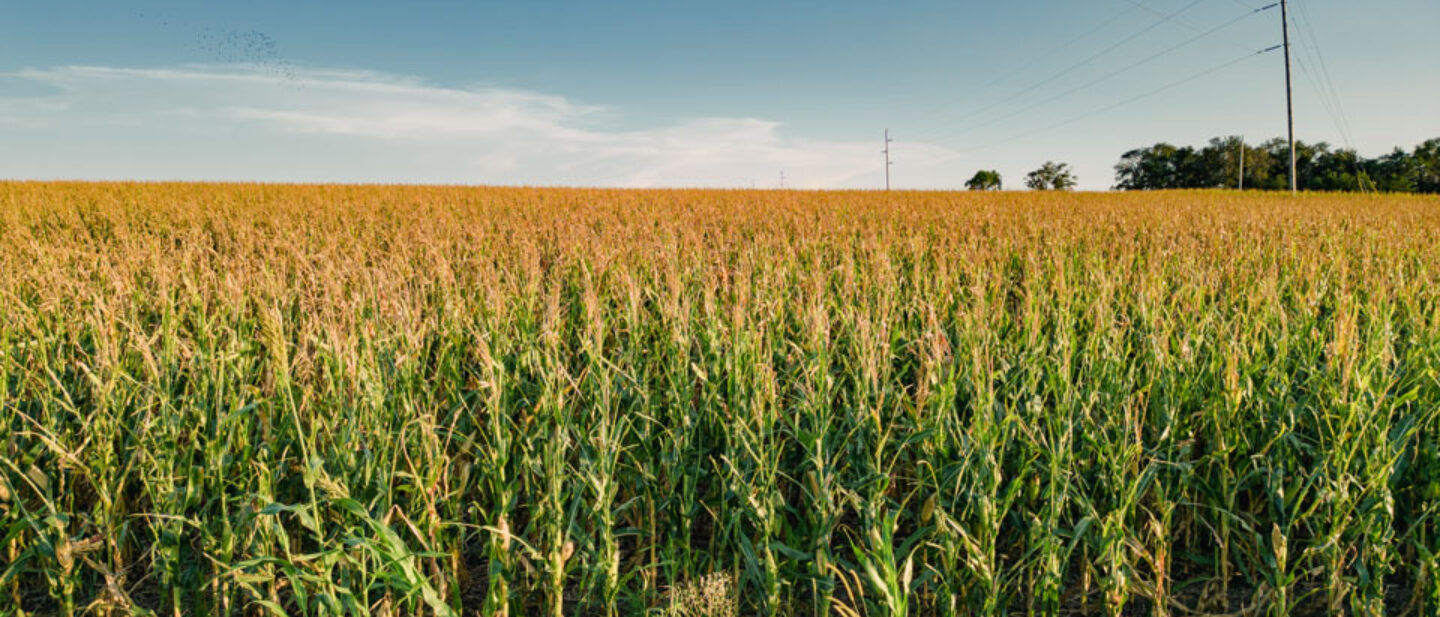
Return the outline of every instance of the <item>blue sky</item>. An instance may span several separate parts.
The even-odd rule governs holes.
[[[647,186],[775,187],[783,170],[788,187],[876,187],[882,185],[881,132],[891,129],[897,188],[957,188],[978,168],[995,168],[1017,189],[1025,172],[1050,159],[1071,163],[1085,189],[1104,189],[1113,183],[1112,167],[1124,150],[1161,141],[1197,145],[1214,136],[1240,133],[1255,142],[1284,133],[1283,66],[1279,52],[1245,57],[1279,42],[1279,9],[1248,15],[1262,0],[1140,0],[965,2],[306,2],[99,2],[0,0],[0,178],[175,179]],[[1370,157],[1440,135],[1440,4],[1432,0],[1370,1],[1294,0],[1297,130],[1301,139],[1354,147]]]

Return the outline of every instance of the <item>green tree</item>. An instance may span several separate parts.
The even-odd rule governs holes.
[[[1312,170],[1304,186],[1307,190],[1326,191],[1348,191],[1365,190],[1372,187],[1371,172],[1366,172],[1367,163],[1355,150],[1339,149],[1332,152],[1322,152],[1314,161]]]
[[[1066,163],[1056,163],[1047,161],[1042,167],[1029,173],[1026,180],[1026,187],[1035,190],[1057,190],[1061,191],[1073,189],[1076,185],[1076,179]]]
[[[1191,147],[1178,147],[1164,143],[1127,152],[1116,166],[1116,188],[1124,190],[1147,190],[1201,188],[1216,188],[1234,185],[1238,169],[1238,138],[1212,140],[1211,145],[1198,151]]]
[[[1178,162],[1180,150],[1174,146],[1166,143],[1159,143],[1151,147],[1132,150],[1123,155],[1121,161],[1116,167],[1117,188],[1124,190],[1150,190],[1178,188]]]
[[[1270,166],[1265,183],[1258,183],[1256,187],[1274,190],[1289,190],[1289,146],[1284,138],[1276,138],[1265,142],[1259,147],[1267,152]],[[1330,145],[1324,142],[1309,144],[1297,140],[1295,144],[1297,185],[1300,190],[1315,190],[1317,162],[1329,153]],[[1352,190],[1359,190],[1357,183]]]
[[[1239,137],[1214,138],[1204,148],[1178,147],[1165,143],[1127,151],[1115,167],[1117,190],[1140,190],[1236,187],[1240,171],[1240,154],[1243,148],[1245,189],[1286,190],[1289,186],[1289,146],[1285,139],[1271,139],[1255,147],[1244,146]],[[1410,152],[1397,148],[1390,153],[1374,159],[1364,158],[1352,149],[1332,149],[1329,144],[1296,142],[1297,184],[1299,189],[1315,191],[1363,191],[1440,193],[1440,139],[1431,139]]]
[[[979,170],[966,184],[967,189],[974,191],[981,191],[1002,190],[1002,178],[998,171],[992,170]]]
[[[1418,190],[1418,181],[1420,174],[1419,166],[1416,159],[1400,148],[1395,148],[1392,152],[1377,159],[1367,161],[1370,176],[1372,177],[1375,189],[1385,192],[1393,192],[1412,193]]]
[[[1416,147],[1412,155],[1414,162],[1416,177],[1416,191],[1423,193],[1440,193],[1440,138],[1435,138],[1427,141]]]
[[[1241,159],[1243,150],[1245,173],[1247,186],[1251,182],[1248,178],[1252,176],[1255,163],[1259,162],[1254,156],[1251,149],[1244,145],[1243,138],[1236,136],[1213,138],[1201,152],[1201,157],[1204,162],[1206,177],[1206,188],[1238,188],[1242,164]]]

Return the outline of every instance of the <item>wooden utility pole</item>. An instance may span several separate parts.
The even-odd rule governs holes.
[[[1292,193],[1297,191],[1297,170],[1294,132],[1293,101],[1291,77],[1291,50],[1288,32],[1288,0],[1281,0],[1282,29],[1285,63],[1288,135],[1290,161],[1289,174],[1289,182]]]
[[[889,144],[893,141],[888,134],[888,129],[885,129],[884,136],[884,148],[882,151],[885,156],[885,190],[890,191],[890,169],[893,164],[890,159],[890,153]]]
[[[1237,185],[1238,185],[1238,190],[1244,190],[1244,183],[1245,161],[1246,149],[1243,136],[1241,136],[1239,146],[1239,169]]]

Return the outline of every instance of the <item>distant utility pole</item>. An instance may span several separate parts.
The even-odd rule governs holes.
[[[1243,191],[1244,187],[1245,156],[1246,152],[1244,136],[1240,136],[1239,145],[1240,152],[1239,157],[1238,189]]]
[[[785,186],[785,173],[783,169],[779,172],[779,188],[784,190]]]
[[[1285,63],[1287,112],[1288,135],[1290,162],[1289,179],[1290,189],[1293,193],[1297,192],[1296,157],[1294,130],[1293,103],[1291,77],[1291,51],[1288,33],[1288,0],[1281,0],[1282,29]]]
[[[882,151],[885,156],[885,190],[890,191],[890,169],[893,163],[890,159],[890,153],[889,144],[893,141],[888,134],[888,129],[885,129],[884,138],[884,148]]]

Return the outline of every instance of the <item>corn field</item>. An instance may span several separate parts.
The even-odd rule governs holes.
[[[715,614],[869,617],[912,615],[1437,615],[1440,593],[1440,198],[1399,196],[1245,195],[1226,191],[1131,194],[994,194],[0,182],[0,615],[681,615],[677,601],[720,606]]]

